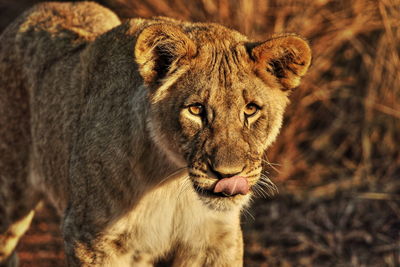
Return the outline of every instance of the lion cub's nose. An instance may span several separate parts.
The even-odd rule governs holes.
[[[210,165],[210,170],[220,179],[226,178],[233,177],[239,174],[243,171],[245,167],[243,166],[214,166]]]

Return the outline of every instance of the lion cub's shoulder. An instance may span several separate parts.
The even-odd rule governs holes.
[[[73,3],[63,3],[46,2],[37,5],[23,14],[18,21],[22,21],[18,29],[19,33],[36,32],[45,32],[53,35],[54,37],[62,33],[64,38],[69,36],[77,38],[93,39],[97,36],[120,24],[121,23],[117,15],[110,10],[93,2]]]

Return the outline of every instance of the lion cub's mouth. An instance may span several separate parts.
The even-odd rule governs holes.
[[[231,198],[236,196],[237,195],[231,196],[233,195],[228,195],[224,193],[216,193],[211,190],[206,189],[195,184],[193,184],[193,186],[196,192],[201,196],[212,198]]]
[[[210,186],[202,186],[195,182],[193,184],[195,191],[201,195],[211,197],[234,197],[238,195],[245,195],[249,193],[250,189],[249,183],[246,177],[240,176],[235,176],[233,177],[225,178],[217,180]]]
[[[233,177],[220,179],[215,185],[213,192],[216,193],[221,193],[225,195],[231,196],[239,194],[244,195],[248,193],[250,189],[248,181],[245,177],[239,176],[235,176]]]

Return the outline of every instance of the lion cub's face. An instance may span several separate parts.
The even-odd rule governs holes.
[[[309,47],[305,41],[294,35],[279,36],[262,43],[252,43],[236,32],[217,25],[203,24],[190,24],[166,25],[157,24],[148,27],[140,34],[135,49],[136,60],[141,74],[150,91],[151,111],[150,128],[157,144],[175,161],[188,167],[191,181],[201,200],[209,207],[219,210],[228,210],[248,199],[254,188],[260,181],[262,157],[266,149],[275,139],[281,125],[284,110],[287,104],[287,91],[298,85],[300,77],[304,75],[310,63],[311,56]]]

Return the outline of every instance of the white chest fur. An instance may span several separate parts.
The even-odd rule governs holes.
[[[237,226],[239,215],[239,209],[228,212],[220,212],[214,211],[205,206],[198,197],[186,175],[182,174],[167,183],[163,184],[144,195],[138,204],[126,215],[111,226],[108,230],[109,235],[115,238],[125,233],[128,237],[128,250],[134,251],[150,255],[151,258],[158,258],[168,253],[177,245],[189,246],[195,249],[204,247],[216,236],[219,231],[229,231]]]

